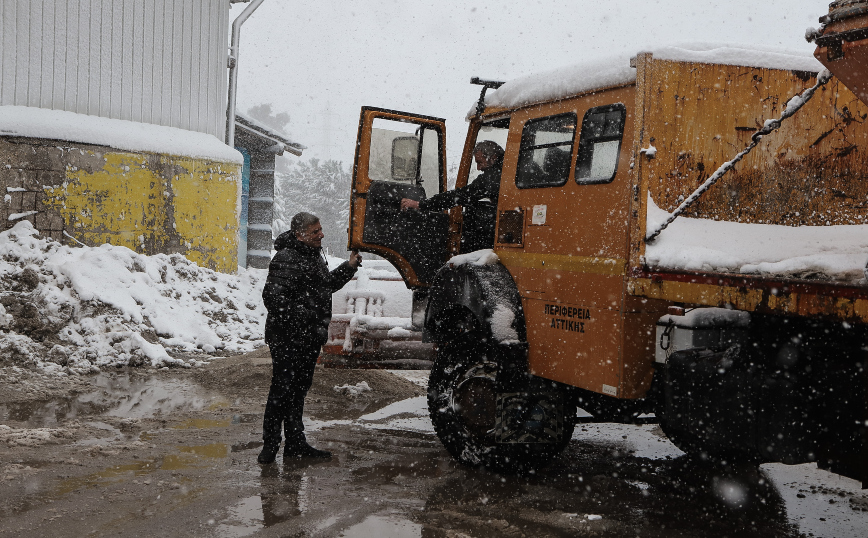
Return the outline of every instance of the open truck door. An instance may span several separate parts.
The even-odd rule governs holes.
[[[402,211],[400,205],[403,198],[422,201],[446,189],[445,120],[441,119],[363,106],[361,113],[353,173],[350,210],[349,247],[382,256],[396,267],[410,289],[429,286],[436,272],[446,260],[448,254],[449,214],[442,212]]]

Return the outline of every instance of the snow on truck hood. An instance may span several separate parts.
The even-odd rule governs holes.
[[[637,54],[619,54],[529,75],[506,82],[503,86],[486,96],[486,106],[512,108],[560,99],[593,90],[632,84],[636,79],[636,69],[630,67],[630,58]],[[650,52],[655,59],[689,62],[745,66],[777,69],[819,72],[823,67],[809,52],[797,51],[771,47],[751,45],[734,45],[703,43],[691,43],[647,49],[639,52]],[[475,103],[468,115],[475,115]]]
[[[675,220],[651,243],[646,245],[645,262],[651,269],[714,272],[759,275],[767,277],[810,279],[847,284],[864,284],[864,271],[868,257],[868,225],[803,226],[797,227],[766,224],[753,224],[681,217]],[[647,225],[650,230],[665,221],[670,214],[657,206],[649,194],[648,203]]]

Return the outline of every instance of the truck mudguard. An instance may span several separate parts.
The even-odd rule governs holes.
[[[498,364],[497,383],[499,390],[522,390],[530,380],[527,355],[528,349],[526,327],[520,295],[512,277],[505,267],[499,263],[481,265],[466,263],[458,265],[446,265],[439,270],[431,286],[423,332],[423,341],[443,344],[467,336],[467,332],[476,332],[480,341],[489,345]]]
[[[431,287],[425,318],[423,337],[424,341],[443,343],[453,339],[460,328],[479,330],[481,338],[493,344],[515,344],[527,342],[526,329],[520,295],[512,277],[504,266],[499,263],[482,265],[466,263],[459,265],[445,265],[437,273]],[[475,327],[460,327],[470,322]]]

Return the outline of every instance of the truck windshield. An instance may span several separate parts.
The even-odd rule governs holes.
[[[509,126],[509,117],[487,122],[482,125],[478,131],[474,146],[480,142],[487,140],[491,140],[498,144],[501,148],[505,148]],[[481,173],[477,168],[475,157],[472,162],[468,180],[468,184],[472,183]]]

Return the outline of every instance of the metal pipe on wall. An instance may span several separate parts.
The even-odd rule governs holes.
[[[229,86],[226,129],[226,144],[234,148],[236,106],[238,63],[238,55],[240,39],[240,29],[243,24],[263,2],[265,0],[253,0],[233,22],[232,27],[229,62]]]

